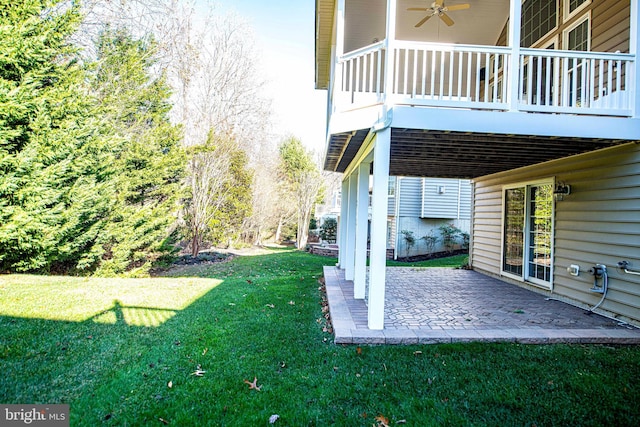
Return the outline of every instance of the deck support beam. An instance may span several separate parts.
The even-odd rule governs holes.
[[[372,212],[370,262],[368,313],[368,323],[369,329],[380,330],[384,328],[386,264],[387,224],[387,212],[390,152],[391,128],[387,127],[376,133],[373,157],[373,179]]]
[[[342,181],[341,196],[340,217],[338,223],[338,245],[339,249],[338,260],[338,264],[339,268],[344,269],[346,264],[346,250],[347,222],[347,218],[349,183],[348,178],[346,178]]]
[[[346,280],[354,280],[355,260],[356,236],[356,226],[357,190],[357,175],[353,173],[347,178],[348,184],[347,215],[346,221],[345,254],[345,265],[344,267]]]
[[[354,280],[354,299],[364,299],[366,295],[366,266],[367,252],[368,230],[369,191],[370,163],[361,163],[354,174],[357,174],[357,200],[356,223],[355,269]]]

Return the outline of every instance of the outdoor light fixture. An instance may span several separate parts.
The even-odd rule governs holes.
[[[564,200],[564,196],[571,194],[571,186],[562,182],[558,182],[555,186],[554,193],[553,193],[556,200],[560,200],[560,201]]]

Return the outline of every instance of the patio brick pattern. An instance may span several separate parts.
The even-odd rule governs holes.
[[[397,267],[387,268],[384,330],[369,330],[367,326],[367,307],[365,301],[353,299],[353,282],[344,280],[344,271],[334,267],[325,267],[324,272],[330,311],[337,343],[372,344],[402,344],[482,341],[493,342],[502,341],[526,343],[603,343],[640,344],[640,329],[559,301],[542,294],[519,287],[473,271],[442,268],[429,268]]]

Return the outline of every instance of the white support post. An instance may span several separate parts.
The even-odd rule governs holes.
[[[510,0],[510,14],[508,31],[509,45],[511,49],[511,54],[508,67],[508,101],[509,111],[517,111],[518,107],[520,72],[520,55],[521,33],[521,15],[522,7],[521,0]]]
[[[361,163],[358,168],[357,173],[358,177],[357,182],[357,202],[356,225],[355,267],[354,286],[354,299],[364,299],[366,295],[366,268],[368,229],[369,187],[370,163]]]
[[[630,54],[634,55],[633,64],[632,80],[629,84],[630,88],[629,93],[633,96],[632,113],[632,117],[636,118],[640,118],[640,68],[639,59],[640,51],[640,8],[638,0],[631,0],[630,13],[630,41],[629,50]]]
[[[345,280],[354,280],[355,261],[356,225],[357,177],[355,173],[352,173],[347,180],[349,184],[349,192],[347,212],[347,220],[345,250]]]
[[[348,213],[347,215],[349,191],[348,179],[344,179],[342,182],[340,216],[338,223],[338,245],[339,247],[338,264],[341,269],[345,269],[346,259],[346,249],[347,221]]]
[[[397,13],[397,0],[387,0],[387,9],[385,42],[386,46],[386,58],[384,66],[384,76],[385,74],[384,87],[385,103],[389,101],[392,97],[393,91],[395,54],[396,19]]]
[[[386,264],[388,186],[390,154],[391,128],[387,127],[376,134],[373,161],[373,184],[370,265],[368,311],[368,323],[369,329],[380,330],[384,328]]]

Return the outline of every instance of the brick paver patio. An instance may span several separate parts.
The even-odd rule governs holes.
[[[381,344],[437,343],[475,341],[507,341],[525,343],[551,343],[555,342],[640,344],[640,329],[624,323],[604,317],[553,299],[541,294],[509,284],[473,271],[442,268],[429,268],[395,267],[387,268],[384,330],[369,330],[367,326],[367,307],[365,301],[353,299],[353,282],[344,280],[344,271],[334,267],[325,267],[324,272],[331,316],[334,329],[336,343]]]

